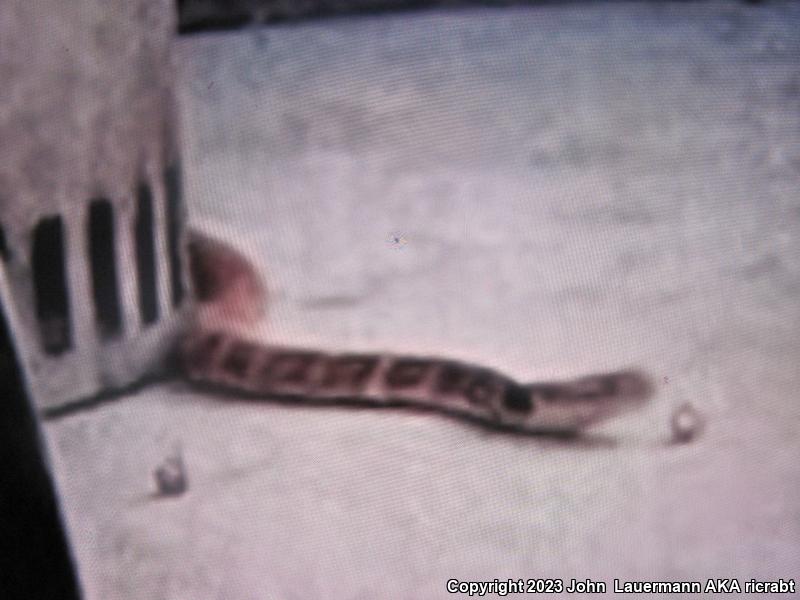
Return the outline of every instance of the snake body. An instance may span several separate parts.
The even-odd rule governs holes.
[[[397,356],[386,354],[330,354],[319,351],[261,345],[222,331],[196,332],[184,339],[180,354],[184,376],[195,385],[211,387],[251,397],[291,399],[308,403],[357,403],[375,406],[411,406],[453,414],[488,425],[534,433],[576,433],[588,426],[641,404],[651,393],[645,376],[633,370],[585,377],[568,382],[521,384],[493,370],[468,363],[437,358]]]
[[[316,350],[271,346],[251,341],[231,330],[219,329],[207,323],[198,325],[183,339],[178,349],[178,362],[184,378],[196,386],[220,390],[242,396],[316,404],[359,404],[380,407],[411,406],[450,414],[490,426],[532,433],[573,434],[619,413],[641,406],[651,396],[652,388],[646,375],[634,370],[608,373],[560,382],[519,383],[495,370],[464,362],[440,358],[400,356],[380,353],[364,354],[332,354]],[[263,287],[250,261],[225,243],[196,235],[190,249],[193,278],[200,299],[219,313],[230,307],[240,315],[242,307],[263,300]]]

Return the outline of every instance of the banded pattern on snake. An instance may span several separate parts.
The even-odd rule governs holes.
[[[218,331],[199,331],[184,338],[179,354],[185,378],[196,385],[207,386],[253,397],[290,399],[310,403],[356,403],[380,407],[409,406],[452,414],[490,426],[532,433],[572,434],[623,411],[640,406],[650,395],[651,387],[646,377],[633,370],[585,377],[568,382],[521,384],[491,369],[453,360],[399,356],[384,354],[329,354],[318,351],[267,346],[247,341],[234,334]]]
[[[257,344],[234,331],[240,327],[220,327],[221,323],[246,325],[262,318],[266,301],[266,289],[254,265],[240,250],[215,236],[192,230],[189,251],[191,276],[198,304],[195,324],[179,345],[177,356],[183,378],[196,386],[223,390],[234,395],[276,400],[283,399],[312,404],[356,404],[380,407],[408,406],[450,414],[489,426],[532,433],[574,434],[594,424],[643,404],[653,392],[649,379],[637,371],[623,371],[585,377],[570,381],[521,384],[495,370],[463,362],[439,358],[398,356],[389,354],[330,354],[314,350],[296,349]]]

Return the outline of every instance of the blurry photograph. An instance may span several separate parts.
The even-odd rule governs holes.
[[[105,600],[336,600],[530,597],[792,597],[800,570],[800,4],[784,0],[621,1],[140,0],[4,1],[0,7],[0,454],[0,597]]]

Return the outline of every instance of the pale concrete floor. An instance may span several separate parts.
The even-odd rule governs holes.
[[[182,39],[186,190],[194,220],[235,239],[262,263],[271,291],[271,316],[260,332],[263,338],[335,349],[370,349],[447,354],[492,365],[521,379],[552,378],[629,365],[642,366],[659,381],[660,393],[649,408],[599,429],[593,443],[569,444],[492,434],[444,418],[409,413],[255,405],[193,394],[177,383],[157,386],[87,413],[45,424],[88,598],[282,599],[446,598],[445,581],[543,577],[704,581],[707,577],[790,578],[800,574],[800,381],[799,240],[800,228],[800,11],[796,5],[718,5],[621,5],[423,13],[333,21]],[[176,499],[154,500],[152,469],[180,442],[191,480],[188,494]],[[707,433],[690,446],[668,446],[670,413],[687,400],[708,416]]]

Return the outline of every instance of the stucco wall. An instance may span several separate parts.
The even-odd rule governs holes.
[[[1,300],[15,316],[11,320],[34,397],[41,408],[49,408],[132,382],[162,359],[180,319],[181,303],[173,303],[167,232],[167,172],[180,175],[177,114],[172,89],[174,77],[171,43],[175,28],[175,8],[170,0],[83,0],[76,2],[11,0],[0,5],[0,186],[0,221],[8,247],[2,270],[11,292]],[[54,326],[70,333],[58,352],[49,352],[42,338],[48,335],[42,322],[41,299],[37,297],[33,259],[34,232],[41,219],[59,220],[63,244],[40,255],[46,266],[63,253],[68,323]],[[135,225],[140,205],[136,191],[144,186],[150,189],[158,320],[143,324],[136,267],[137,254]],[[106,288],[117,288],[119,332],[103,339],[98,330],[97,276],[112,281]],[[94,250],[98,264],[92,269],[88,258],[93,245],[89,230],[89,206],[95,200],[110,202],[112,226]],[[38,296],[53,298],[49,278]],[[175,241],[179,257],[183,252],[182,226]],[[176,222],[183,223],[183,209],[175,210]],[[176,273],[183,286],[184,273]]]

